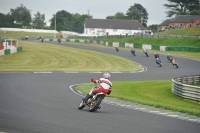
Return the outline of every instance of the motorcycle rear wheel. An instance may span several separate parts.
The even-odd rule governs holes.
[[[82,109],[85,107],[84,101],[82,100],[79,105],[78,108],[79,109],[81,110]]]
[[[90,107],[89,108],[89,112],[93,112],[97,110],[95,109],[99,109],[98,108],[101,103],[103,98],[101,97],[103,96],[98,95],[100,96],[96,96],[98,97],[92,102]]]

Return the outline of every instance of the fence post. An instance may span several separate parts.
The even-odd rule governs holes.
[[[193,84],[196,84],[195,74],[193,77]]]

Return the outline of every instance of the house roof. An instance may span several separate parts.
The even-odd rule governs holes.
[[[197,20],[200,20],[200,15],[181,15],[177,16],[177,17],[172,19],[168,19],[163,22],[160,24],[158,25],[161,26],[167,26],[170,25],[168,24],[172,22],[175,23],[181,23],[179,22],[183,23],[187,23],[186,22],[192,23]]]
[[[86,18],[85,21],[85,28],[95,28],[110,29],[123,29],[136,30],[140,29],[141,30],[145,30],[147,29],[143,26],[142,25],[138,20],[126,20],[110,19],[94,19]]]
[[[168,26],[172,19],[168,19],[166,20],[160,24],[158,25],[161,26]]]
[[[171,20],[173,21],[170,22],[188,22],[193,23],[195,21],[200,19],[200,15],[180,15],[175,18]]]

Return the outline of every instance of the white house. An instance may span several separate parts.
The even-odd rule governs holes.
[[[140,33],[144,33],[147,29],[143,26],[142,25],[138,20],[127,20],[109,19],[94,19],[86,18],[85,20],[84,31],[84,35],[89,36],[94,36],[111,35],[132,35]]]

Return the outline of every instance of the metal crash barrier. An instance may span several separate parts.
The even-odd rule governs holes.
[[[200,100],[200,88],[199,86],[195,86],[192,84],[200,83],[200,75],[192,75],[194,76],[189,76],[177,77],[172,79],[172,92],[178,96],[189,99],[199,102]]]

